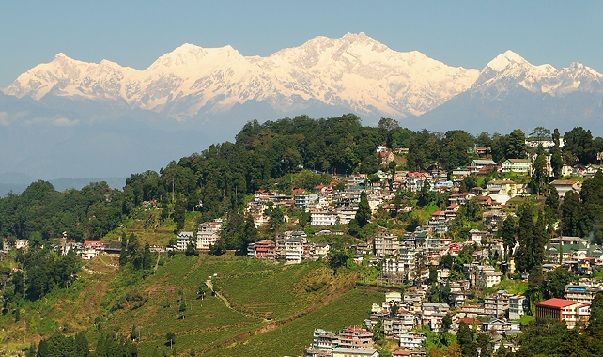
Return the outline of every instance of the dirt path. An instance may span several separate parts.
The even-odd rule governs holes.
[[[293,315],[282,320],[274,321],[265,320],[266,324],[258,327],[250,331],[239,334],[229,338],[219,344],[202,350],[201,353],[207,353],[217,349],[225,348],[239,343],[246,340],[252,336],[269,332],[288,324],[332,303],[354,287],[353,285],[340,288],[320,301]],[[231,306],[227,299],[218,292],[215,292],[218,297],[223,301],[228,308],[241,314],[245,314],[231,307]],[[213,291],[212,285],[209,279],[205,284]]]
[[[252,319],[257,319],[260,317],[239,310],[233,307],[229,300],[218,291],[214,290],[213,285],[211,279],[205,280],[205,284],[214,294],[217,297],[224,303],[227,308],[237,313]],[[271,320],[264,319],[263,318],[264,322],[268,322]]]

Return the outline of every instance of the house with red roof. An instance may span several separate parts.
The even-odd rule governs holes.
[[[544,301],[539,302],[536,306],[536,319],[553,319],[565,322],[568,329],[573,329],[578,323],[586,324],[590,316],[590,304],[581,302],[556,298],[552,298]]]

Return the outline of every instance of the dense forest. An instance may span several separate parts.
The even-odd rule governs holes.
[[[424,131],[414,132],[405,128],[400,128],[394,119],[383,118],[377,127],[363,127],[359,117],[352,115],[324,119],[314,119],[304,116],[260,123],[253,121],[247,123],[237,135],[235,143],[228,142],[212,145],[203,151],[170,163],[159,172],[149,171],[131,175],[122,191],[112,189],[104,183],[93,183],[80,190],[55,191],[50,183],[43,181],[33,182],[21,195],[11,194],[0,199],[0,236],[33,241],[42,241],[57,237],[66,231],[71,239],[98,239],[114,228],[136,207],[147,201],[156,200],[164,209],[163,219],[173,218],[177,223],[183,221],[183,212],[198,207],[203,213],[204,219],[212,219],[241,206],[245,195],[263,187],[268,188],[279,178],[304,169],[330,174],[375,173],[380,167],[374,149],[380,145],[409,148],[406,168],[412,170],[426,169],[436,164],[449,172],[456,167],[469,164],[473,156],[466,150],[474,145],[490,146],[493,159],[498,162],[506,158],[523,158],[528,154],[525,144],[526,134],[519,130],[506,134],[494,134],[482,133],[476,136],[463,131],[451,131],[440,133]],[[582,128],[576,128],[564,134],[565,146],[562,151],[554,152],[551,160],[569,164],[588,164],[596,161],[596,153],[603,150],[603,139]],[[567,227],[569,233],[589,234],[598,212],[582,210],[574,214],[588,214],[589,220],[577,227]],[[587,184],[585,194],[569,198],[587,206],[592,205]],[[559,141],[560,134],[556,129],[552,134],[541,127],[530,135],[548,136]]]

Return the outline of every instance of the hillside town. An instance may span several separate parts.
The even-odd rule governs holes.
[[[447,170],[435,161],[425,170],[403,170],[412,149],[405,147],[376,146],[371,155],[378,168],[374,174],[325,172],[302,170],[288,182],[259,188],[244,198],[240,212],[210,216],[196,215],[202,218],[176,227],[167,243],[130,248],[137,237],[123,233],[116,239],[71,239],[67,230],[52,242],[52,250],[62,257],[77,256],[86,262],[105,256],[118,258],[120,266],[131,259],[143,269],[159,264],[161,256],[233,255],[245,259],[283,266],[318,263],[330,267],[334,274],[343,267],[357,275],[356,285],[381,291],[384,299],[366,307],[365,317],[332,330],[317,324],[312,336],[306,336],[305,357],[349,356],[425,356],[431,351],[460,345],[469,333],[471,341],[478,339],[486,345],[477,347],[478,355],[502,355],[519,351],[522,345],[521,334],[535,321],[559,320],[569,330],[582,331],[589,323],[592,303],[603,288],[603,246],[597,232],[585,231],[580,222],[584,218],[574,205],[593,181],[601,181],[602,164],[560,164],[556,156],[564,145],[564,137],[543,138],[532,136],[522,142],[525,159],[505,158],[493,161],[491,147],[475,145],[462,149],[470,163]],[[5,239],[2,246],[4,255],[43,248],[45,243],[29,239]],[[159,212],[167,205],[156,200],[142,201],[141,212]],[[140,260],[136,263],[131,249],[139,249]],[[603,160],[602,152],[596,154],[596,162]],[[157,255],[156,263],[149,262],[153,253]],[[213,285],[205,283],[213,293]],[[203,208],[203,201],[194,206]]]

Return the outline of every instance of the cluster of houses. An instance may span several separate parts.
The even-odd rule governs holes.
[[[210,248],[213,245],[218,241],[221,228],[223,224],[223,219],[216,219],[212,221],[199,224],[196,234],[191,231],[182,231],[177,234],[176,249],[180,251],[185,251],[189,244],[193,244],[196,250],[208,252]]]
[[[336,333],[319,329],[315,330],[313,336],[313,342],[311,346],[306,348],[304,352],[304,357],[376,357],[379,355],[376,349],[374,349],[373,333],[360,326],[349,326]]]
[[[370,209],[377,209],[384,201],[394,197],[391,192],[379,186],[373,187],[366,187],[367,176],[359,174],[346,177],[346,188],[343,192],[334,190],[333,186],[319,185],[315,187],[315,192],[307,192],[301,188],[294,189],[292,195],[268,192],[262,188],[255,192],[254,199],[246,205],[246,214],[251,215],[257,228],[266,225],[269,221],[267,210],[272,207],[280,207],[285,209],[296,208],[309,213],[311,226],[324,226],[347,225],[355,216],[359,205],[361,193],[366,192]],[[285,216],[285,221],[289,223],[289,217]],[[383,175],[384,180],[388,175]]]
[[[79,242],[67,239],[66,231],[58,240],[58,243],[52,247],[60,254],[66,255],[72,252],[83,259],[88,260],[100,255],[103,254],[118,256],[120,252],[120,242],[106,242],[98,240],[84,240],[83,242]],[[17,250],[25,250],[29,249],[29,240],[15,240],[13,243],[5,239],[2,252],[6,254],[12,249]]]
[[[249,243],[248,248],[248,256],[260,259],[275,260],[283,261],[287,264],[298,264],[307,259],[316,260],[320,258],[324,258],[328,255],[330,248],[329,243],[314,243],[308,241],[306,233],[302,231],[287,231],[282,234],[277,235],[275,240],[262,240],[255,242]]]
[[[465,323],[475,330],[489,334],[495,351],[502,347],[515,352],[519,346],[513,337],[521,331],[519,321],[529,309],[527,298],[521,295],[513,295],[504,290],[497,291],[487,296],[478,303],[468,303],[451,298],[450,304],[446,302],[426,302],[426,287],[414,287],[403,291],[390,291],[385,293],[385,300],[381,303],[373,303],[369,317],[365,319],[363,327],[349,327],[338,333],[315,329],[312,346],[305,348],[305,357],[341,356],[341,350],[346,349],[345,356],[376,356],[371,337],[376,328],[381,328],[384,336],[397,342],[398,349],[393,352],[393,356],[424,356],[427,336],[423,331],[456,333],[460,324]],[[583,280],[581,282],[569,284],[565,287],[565,299],[554,298],[539,302],[536,306],[535,319],[555,319],[564,322],[568,329],[586,325],[590,315],[590,305],[596,293],[603,290],[603,281]],[[469,282],[459,282],[451,292],[464,294],[469,290]]]

